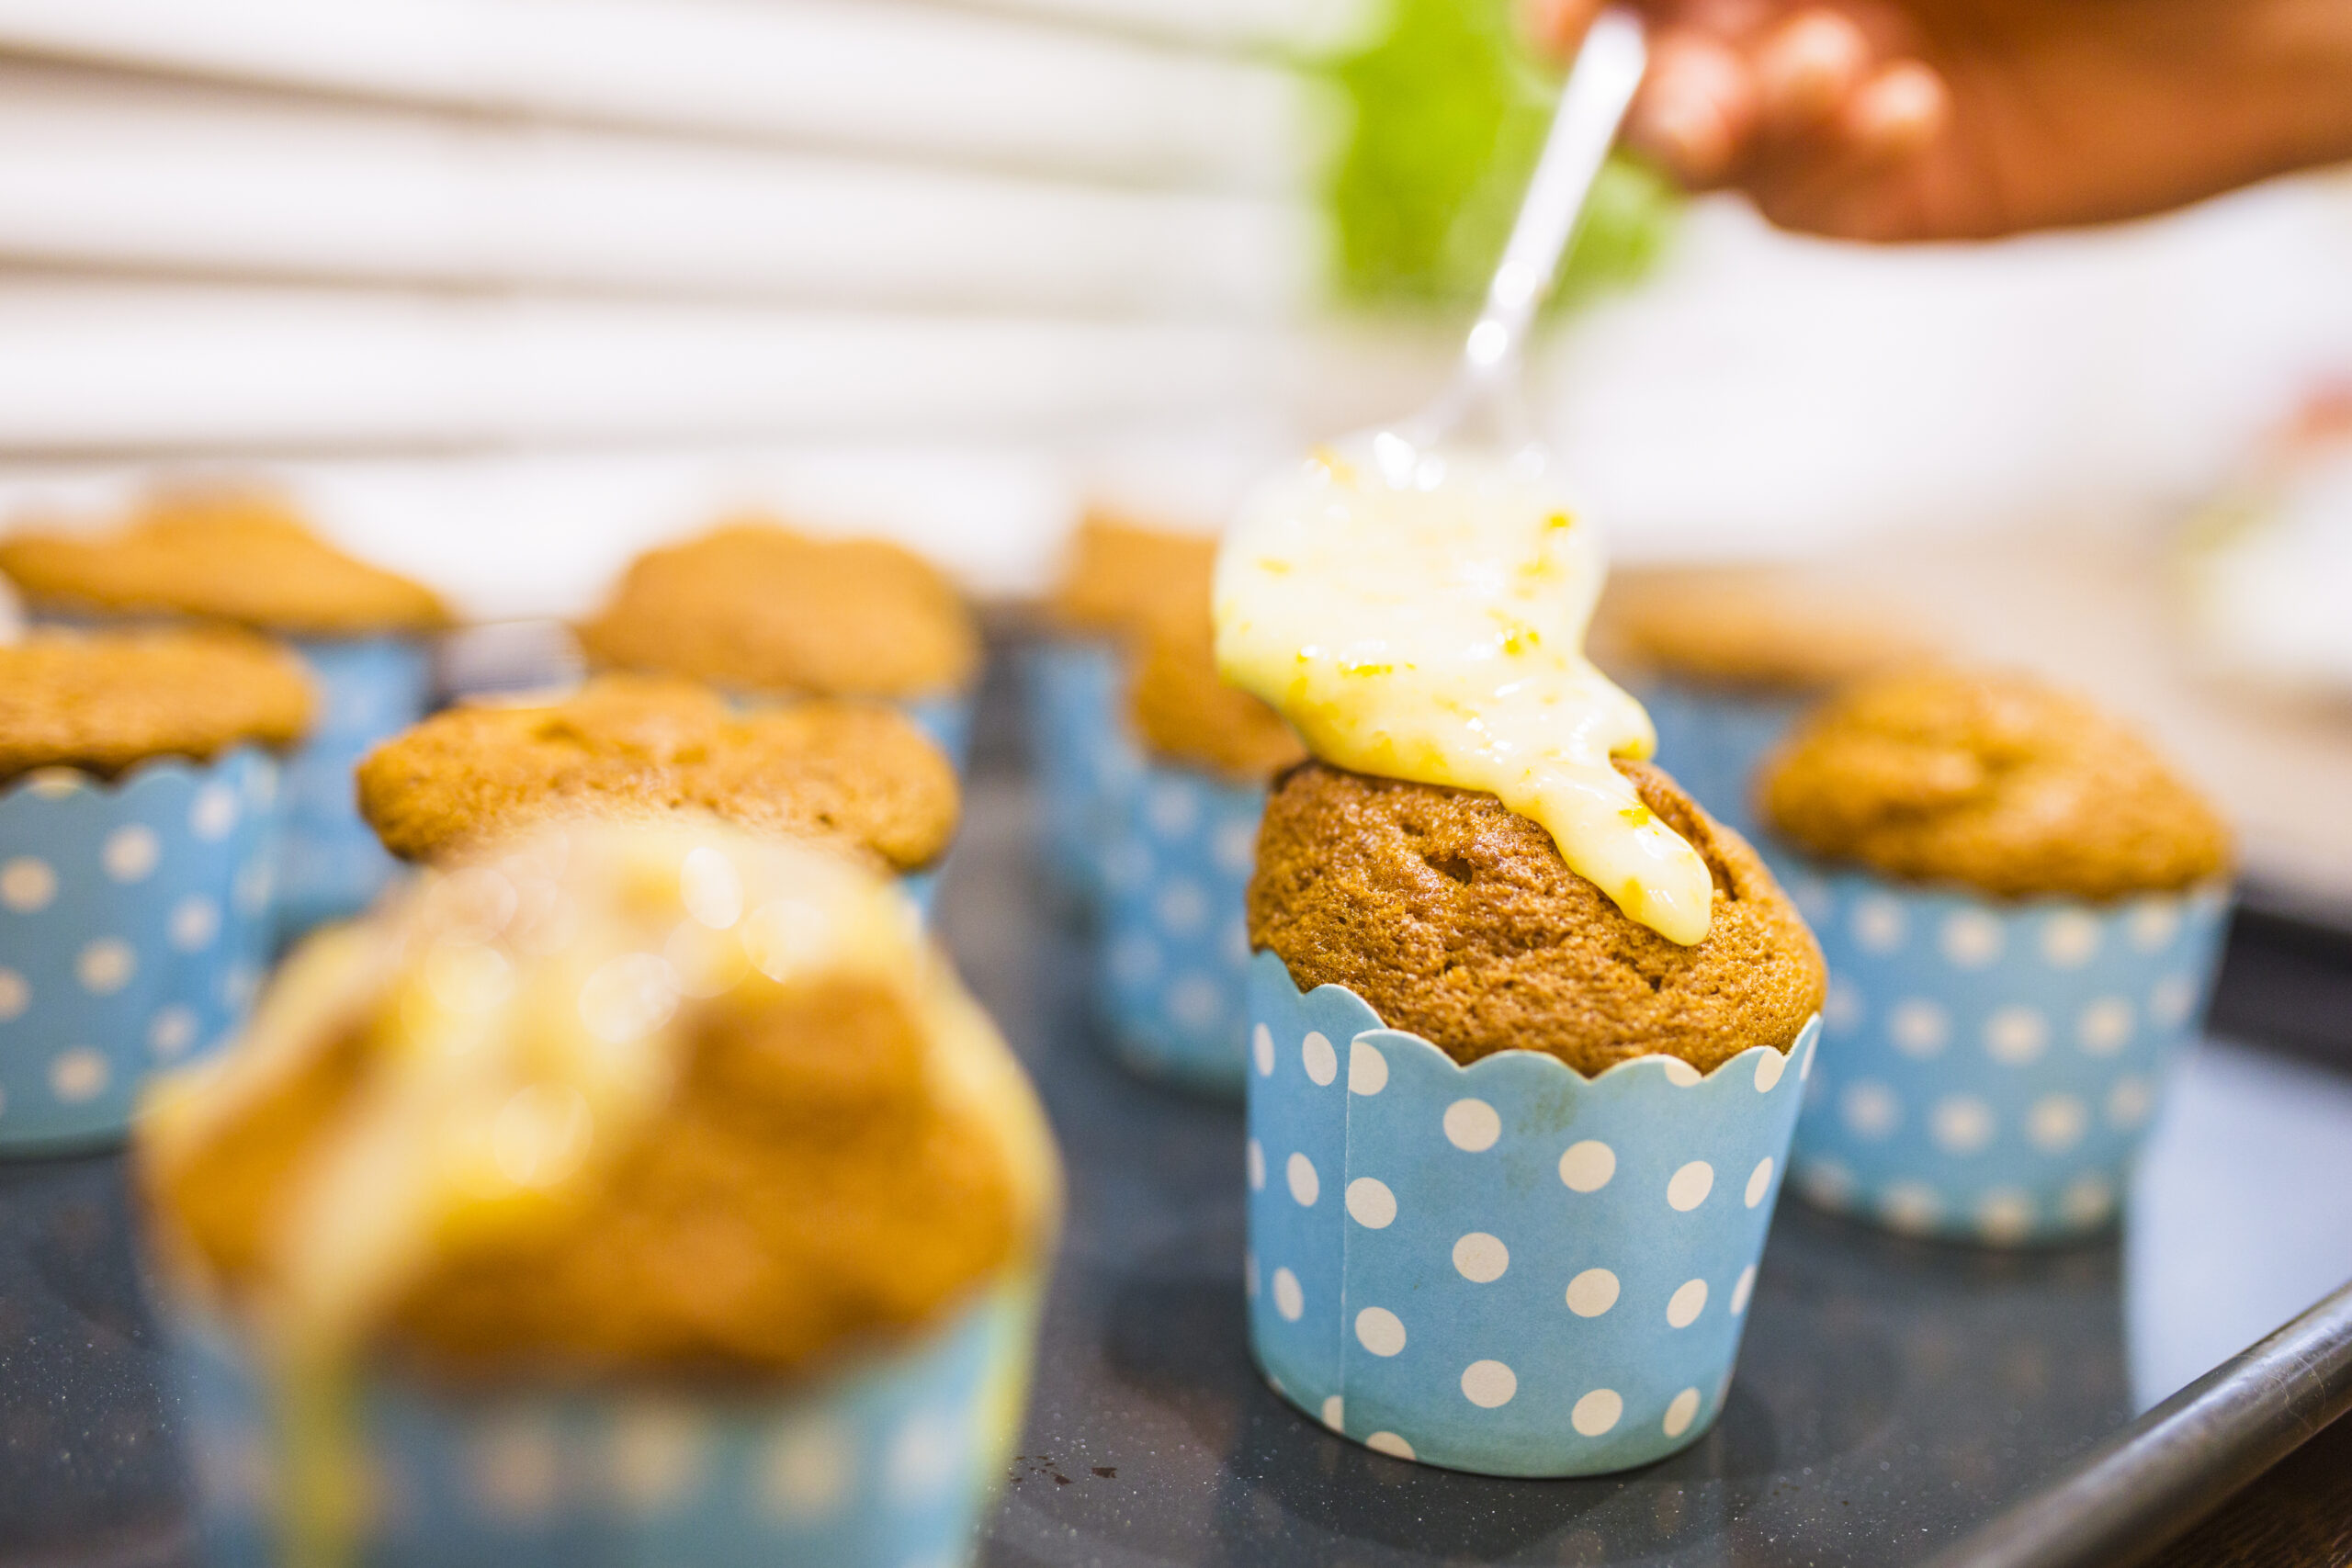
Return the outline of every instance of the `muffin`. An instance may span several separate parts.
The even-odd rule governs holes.
[[[481,1562],[504,1551],[626,1562],[815,1561],[851,1568],[966,1560],[1016,1434],[1041,1274],[1058,1208],[1057,1167],[1041,1112],[1003,1041],[880,882],[838,856],[675,818],[555,829],[442,874],[369,922],[323,934],[295,954],[236,1052],[158,1090],[136,1160],[190,1396],[208,1543],[231,1559],[266,1559],[274,1534],[293,1561]]]
[[[1215,532],[1166,529],[1097,512],[1087,514],[1075,533],[1066,567],[1046,602],[1047,624],[1069,635],[1117,638],[1125,637],[1163,604],[1207,600],[1216,549]]]
[[[1797,1140],[1800,1189],[1815,1201],[1903,1230],[2002,1244],[2071,1236],[2109,1224],[2174,1059],[2193,1032],[2219,956],[2231,861],[2230,835],[2216,812],[2137,734],[2082,700],[2019,675],[1922,668],[1858,683],[1804,719],[1769,761],[1759,782],[1759,810],[1790,855],[1836,978],[1826,1012],[1823,1070]]]
[[[1214,584],[1218,669],[1283,713],[1316,760],[1281,774],[1266,807],[1248,891],[1248,1289],[1253,1352],[1271,1384],[1297,1408],[1376,1451],[1470,1472],[1529,1476],[1595,1475],[1648,1463],[1696,1441],[1721,1412],[1815,1043],[1825,976],[1812,938],[1754,852],[1645,759],[1655,738],[1641,707],[1587,659],[1582,637],[1605,581],[1606,543],[1538,452],[1421,451],[1386,432],[1323,447],[1255,490],[1223,547]]]
[[[479,705],[447,710],[376,750],[357,770],[360,809],[391,852],[407,861],[441,861],[549,818],[581,815],[636,818],[698,810],[758,831],[822,843],[885,874],[914,874],[937,865],[953,838],[959,808],[956,774],[940,749],[899,711],[878,705],[815,700],[742,712],[706,686],[676,679],[611,674],[544,705]]]
[[[1815,939],[1751,847],[1711,819],[1658,768],[1621,760],[1645,804],[1704,856],[1715,886],[1707,936],[1685,947],[1631,919],[1593,884],[1567,868],[1549,833],[1487,795],[1356,774],[1312,762],[1286,773],[1272,795],[1248,897],[1250,945],[1275,953],[1301,989],[1331,984],[1351,988],[1392,1027],[1419,1033],[1464,1066],[1507,1049],[1548,1054],[1586,1077],[1642,1055],[1669,1055],[1705,1074],[1756,1045],[1786,1052],[1822,1006],[1826,978]]]
[[[646,552],[630,564],[604,609],[577,629],[591,662],[608,668],[685,677],[750,698],[813,696],[880,699],[899,705],[960,761],[968,738],[969,697],[982,658],[977,627],[952,583],[934,566],[900,547],[875,539],[818,539],[761,518],[729,522],[692,540]]]
[[[447,609],[429,589],[409,579],[355,559],[318,537],[287,500],[266,491],[215,486],[162,491],[145,500],[118,526],[101,533],[23,528],[0,540],[0,568],[37,611],[50,617],[90,622],[187,619],[237,625],[293,640],[309,666],[322,697],[309,740],[288,761],[283,787],[276,900],[282,936],[356,911],[395,871],[356,815],[350,771],[368,748],[424,715],[432,697],[432,638],[450,622]]]
[[[1269,779],[1306,753],[1287,724],[1264,702],[1221,683],[1215,668],[1212,626],[1204,600],[1168,606],[1148,616],[1134,643],[1127,719],[1140,749],[1140,773],[1112,802],[1097,936],[1098,1010],[1109,1041],[1122,1060],[1144,1075],[1237,1097],[1244,1089],[1248,953],[1242,906]]]
[[[1656,569],[1613,574],[1591,631],[1595,658],[1641,700],[1657,733],[1656,755],[1713,815],[1753,838],[1757,828],[1750,797],[1756,765],[1798,715],[1825,694],[1868,674],[1926,660],[1934,652],[1917,618],[1804,580],[1793,573],[1766,569]]]
[[[278,794],[278,754],[302,739],[313,707],[311,686],[293,655],[255,637],[228,630],[149,630],[107,634],[39,632],[0,652],[0,925],[9,933],[0,950],[0,1153],[41,1153],[106,1143],[124,1133],[140,1083],[159,1066],[212,1053],[241,1021],[269,950],[269,869]]]
[[[1804,924],[1749,845],[1711,819],[1658,768],[1620,761],[1644,806],[1699,851],[1713,881],[1705,936],[1685,946],[1636,921],[1566,863],[1549,832],[1482,793],[1353,774],[1315,761],[1284,773],[1270,796],[1250,886],[1250,1302],[1254,1353],[1274,1387],[1301,1410],[1382,1453],[1491,1474],[1597,1474],[1650,1461],[1692,1442],[1720,1415],[1818,1027],[1824,963]]]
[[[1213,535],[1158,530],[1098,513],[1087,515],[1075,535],[1066,568],[1043,608],[1042,634],[1024,649],[1023,663],[1040,814],[1038,831],[1047,873],[1066,897],[1087,914],[1102,894],[1102,859],[1112,833],[1112,804],[1141,768],[1120,700],[1128,642],[1158,607],[1207,604],[1216,549]]]

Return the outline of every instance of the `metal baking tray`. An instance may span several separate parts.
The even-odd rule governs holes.
[[[2352,948],[2315,932],[2256,930],[2233,948],[2219,1016],[2251,1020],[2289,1052],[2210,1040],[2176,1089],[2119,1236],[2076,1248],[2005,1255],[1900,1240],[1781,1201],[1756,1292],[1736,1378],[1722,1420],[1698,1446],[1659,1465],[1608,1479],[1521,1483],[1441,1472],[1374,1455],[1301,1418],[1261,1384],[1248,1360],[1241,1292],[1243,1136],[1238,1111],[1132,1080],[1099,1049],[1088,1020],[1089,946],[1035,880],[1030,810],[1008,693],[989,693],[965,825],[941,897],[941,925],[967,976],[1029,1062],[1068,1157],[1071,1202],[1027,1430],[982,1556],[989,1568],[1434,1567],[1475,1563],[2115,1564],[2154,1549],[2352,1402]],[[120,1160],[106,1157],[0,1165],[0,1568],[192,1562],[175,1412],[138,1288]]]

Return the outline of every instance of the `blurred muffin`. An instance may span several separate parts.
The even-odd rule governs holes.
[[[369,746],[423,716],[433,698],[432,638],[450,619],[439,597],[416,581],[352,558],[319,537],[285,499],[263,490],[216,486],[163,491],[144,501],[117,529],[100,534],[23,530],[0,540],[0,566],[40,613],[85,620],[140,621],[164,618],[228,622],[295,639],[321,697],[306,748],[289,760],[280,813],[276,895],[278,920],[288,936],[362,908],[397,871],[355,813],[350,772]]]
[[[1818,861],[1858,864],[1894,880],[1954,885],[2004,899],[2053,894],[2096,902],[2138,893],[2174,891],[2219,877],[2229,869],[2229,833],[2217,814],[2140,736],[2079,699],[2021,676],[1947,670],[1921,670],[1864,682],[1805,718],[1769,762],[1760,781],[1759,800],[1771,830]]]
[[[153,757],[175,756],[207,762],[242,742],[283,749],[300,739],[311,723],[314,695],[298,660],[283,649],[258,638],[232,631],[147,630],[112,634],[37,633],[18,644],[0,646],[0,778],[13,779],[40,767],[69,767],[111,778]]]
[[[1217,544],[1215,535],[1163,530],[1097,512],[1088,513],[1075,534],[1064,571],[1047,601],[1048,620],[1060,630],[1117,638],[1136,628],[1159,606],[1208,601]]]
[[[613,673],[547,705],[473,705],[445,711],[376,750],[357,770],[359,807],[388,849],[407,861],[436,861],[553,817],[644,818],[698,810],[759,831],[807,840],[848,852],[876,870],[906,872],[930,865],[945,852],[960,809],[955,773],[943,752],[905,716],[884,705],[814,700],[742,713],[704,685],[679,680]]]
[[[1132,714],[1137,734],[1152,760],[1199,769],[1238,782],[1261,784],[1282,768],[1305,759],[1305,749],[1286,722],[1261,699],[1222,683],[1214,658],[1214,627],[1205,596],[1196,602],[1168,605],[1148,615],[1134,638]]]
[[[1022,658],[1039,817],[1038,829],[1047,872],[1082,912],[1090,912],[1103,896],[1104,857],[1115,835],[1115,796],[1141,768],[1122,702],[1130,637],[1159,609],[1207,604],[1216,547],[1214,536],[1159,530],[1095,512],[1081,521],[1061,577],[1044,608],[1046,632],[1024,649]]]
[[[211,1052],[239,1022],[267,952],[270,846],[278,795],[276,751],[300,739],[312,714],[312,689],[291,654],[243,632],[219,628],[87,635],[40,632],[0,653],[0,908],[9,934],[0,978],[0,1152],[54,1152],[107,1142],[124,1132],[138,1087],[158,1066]]]
[[[1212,626],[1205,595],[1158,607],[1129,641],[1132,682],[1127,706],[1139,753],[1136,778],[1107,802],[1099,928],[1098,1010],[1120,1059],[1142,1073],[1222,1094],[1238,1095],[1244,1083],[1248,946],[1242,928],[1244,894],[1268,781],[1278,769],[1304,759],[1305,750],[1283,719],[1258,698],[1222,684],[1214,667]]]
[[[743,694],[871,697],[902,701],[965,690],[977,676],[979,641],[971,615],[945,575],[912,552],[878,539],[813,539],[765,520],[731,522],[690,541],[649,551],[630,565],[604,609],[578,629],[592,661],[614,668],[683,676]]]
[[[1754,570],[1657,570],[1611,573],[1588,640],[1594,658],[1643,703],[1657,739],[1654,756],[1714,818],[1752,838],[1760,837],[1751,801],[1756,766],[1793,719],[1824,692],[1875,671],[1915,661],[1928,651],[1915,622],[1782,571]]]
[[[1487,795],[1361,775],[1313,761],[1284,775],[1270,798],[1249,897],[1250,942],[1279,955],[1301,991],[1329,983],[1352,989],[1391,1027],[1417,1032],[1463,1065],[1503,1050],[1542,1051],[1589,1077],[1633,1057],[1664,1053],[1706,1072],[1754,1045],[1787,1051],[1820,1007],[1826,984],[1820,953],[1805,925],[1747,843],[1709,819],[1664,773],[1645,763],[1619,761],[1646,805],[1704,856],[1715,882],[1711,922],[1702,942],[1684,947],[1628,918],[1596,886],[1566,867],[1550,833]]]
[[[1664,678],[1705,687],[1767,693],[1818,693],[1883,669],[1932,656],[1935,648],[1911,618],[1782,572],[1762,570],[1651,569],[1612,571],[1589,639],[1596,660],[1626,679]]]
[[[1758,800],[1772,831],[1810,862],[1797,871],[1835,976],[1817,1096],[1798,1130],[1799,1184],[1815,1200],[1903,1229],[2007,1244],[2096,1230],[2111,1220],[2171,1063],[2192,1034],[2219,958],[2232,847],[2222,818],[2141,737],[2081,700],[2021,676],[1921,668],[1871,679],[1842,693],[1804,721],[1765,766]]]
[[[159,492],[141,502],[119,526],[106,532],[19,529],[0,539],[0,569],[35,609],[96,617],[179,616],[228,622],[293,637],[337,638],[430,632],[448,625],[448,611],[433,591],[405,577],[359,561],[319,538],[287,500],[265,491],[231,488],[187,488]]]
[[[1037,1285],[1059,1206],[1057,1168],[1041,1111],[1002,1039],[878,882],[845,861],[706,822],[575,825],[438,876],[370,922],[323,934],[294,956],[237,1052],[156,1094],[136,1161],[189,1355],[209,1354],[192,1401],[199,1441],[253,1441],[242,1421],[287,1422],[265,1449],[293,1467],[270,1489],[295,1540],[401,1564],[470,1556],[488,1544],[639,1539],[646,1467],[630,1463],[657,1395],[673,1501],[706,1562],[820,1561],[854,1568],[963,1558],[1016,1430]],[[548,1461],[584,1467],[535,1511],[476,1483],[479,1457],[519,1423],[554,1429],[570,1444]],[[794,1485],[810,1434],[822,1434],[823,1484]],[[338,1503],[391,1492],[411,1506],[378,1513]],[[204,1505],[233,1527],[242,1496],[220,1488]],[[350,1390],[322,1423],[320,1390]]]

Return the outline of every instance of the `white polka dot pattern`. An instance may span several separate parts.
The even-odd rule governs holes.
[[[984,1482],[996,1465],[1006,1401],[1023,1397],[1014,1380],[1035,1323],[1021,1280],[1009,1282],[932,1333],[849,1371],[754,1403],[691,1393],[507,1394],[493,1400],[445,1398],[427,1385],[363,1381],[357,1393],[371,1438],[360,1480],[369,1494],[401,1505],[369,1510],[354,1548],[364,1561],[401,1562],[571,1561],[581,1539],[741,1542],[763,1561],[885,1567],[963,1562],[995,1491]],[[219,1543],[267,1540],[273,1501],[287,1487],[261,1421],[265,1382],[226,1336],[209,1332],[189,1352],[203,1359],[183,1406],[199,1450],[238,1461],[198,1466],[197,1502],[206,1537]]]
[[[1097,900],[1098,1010],[1119,1059],[1142,1074],[1221,1093],[1238,1094],[1246,1078],[1304,1069],[1319,1084],[1330,1084],[1339,1070],[1336,1042],[1261,1036],[1246,1017],[1250,955],[1243,906],[1265,794],[1177,768],[1146,764],[1133,785],[1107,792],[1099,812],[1107,825],[1092,890]]]
[[[233,891],[249,866],[266,863],[276,820],[266,784],[277,765],[258,751],[238,750],[202,767],[170,759],[144,764],[111,783],[57,769],[0,793],[0,1151],[68,1148],[120,1134],[146,1076],[218,1046],[240,1021],[249,997],[227,986],[232,976],[258,976],[269,944],[271,910],[237,902]]]
[[[2218,952],[2226,903],[2215,891],[2090,906],[2052,899],[2001,906],[1952,893],[1894,888],[1864,874],[1818,874],[1822,918],[1815,922],[1839,999],[1819,1079],[1797,1132],[1795,1181],[1807,1199],[1903,1231],[2007,1245],[2109,1223],[2122,1177],[2154,1113],[2166,1067],[2190,1035]]]
[[[1725,1381],[1817,1029],[1789,1054],[1756,1049],[1705,1076],[1659,1058],[1638,1059],[1588,1081],[1548,1056],[1510,1052],[1464,1069],[1416,1037],[1383,1029],[1362,1000],[1334,987],[1301,997],[1275,958],[1253,960],[1250,1009],[1275,1045],[1272,1073],[1250,1075],[1250,1141],[1312,1167],[1318,1201],[1304,1204],[1283,1180],[1250,1192],[1250,1258],[1272,1284],[1247,1300],[1257,1359],[1283,1397],[1359,1441],[1455,1469],[1596,1474],[1662,1458],[1703,1427]]]

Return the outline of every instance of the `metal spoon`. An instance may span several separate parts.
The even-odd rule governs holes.
[[[1527,423],[1521,399],[1521,369],[1526,338],[1537,310],[1552,289],[1563,254],[1646,68],[1647,50],[1643,24],[1630,10],[1611,6],[1594,21],[1570,71],[1537,165],[1452,384],[1431,405],[1387,434],[1419,455],[1487,421],[1486,440],[1509,449],[1528,445]],[[1379,440],[1385,469],[1401,454],[1390,440]]]

